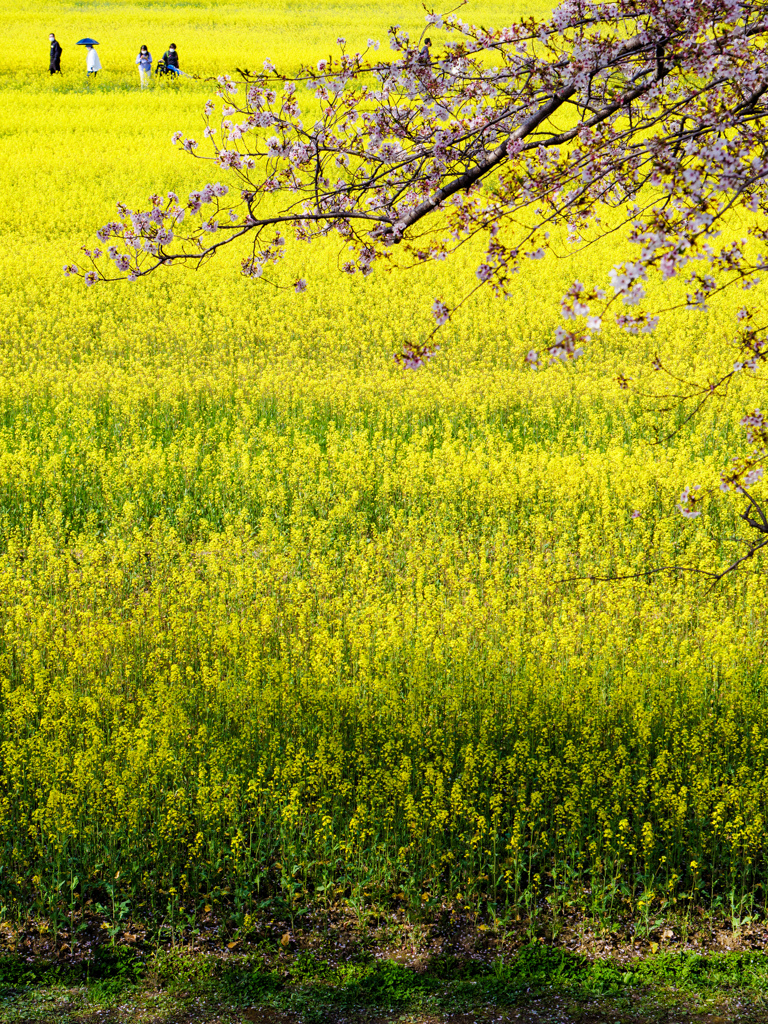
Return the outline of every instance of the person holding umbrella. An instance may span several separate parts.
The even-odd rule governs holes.
[[[50,63],[49,68],[51,76],[56,73],[62,74],[60,64],[62,48],[56,39],[54,33],[49,33],[50,51]]]
[[[87,74],[89,77],[92,73],[95,76],[102,67],[100,60],[93,44],[87,46]]]
[[[84,45],[87,49],[86,62],[87,74],[89,77],[92,73],[95,76],[102,67],[99,57],[94,48],[98,44],[97,40],[87,37],[78,41],[77,45]]]

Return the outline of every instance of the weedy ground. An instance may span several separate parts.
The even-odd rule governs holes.
[[[363,934],[338,922],[324,932],[268,938],[238,949],[201,952],[182,945],[148,954],[138,946],[103,946],[86,962],[0,959],[0,1021],[124,1022],[262,1022],[268,1024],[332,1021],[338,1024],[393,1021],[421,1024],[518,1021],[551,1024],[648,1024],[674,1021],[713,1024],[728,1021],[758,1022],[768,1019],[768,965],[762,952],[742,950],[701,955],[690,950],[664,951],[650,957],[629,948],[611,956],[590,956],[536,942],[520,945],[507,936],[495,943],[463,923],[462,938],[472,949],[436,952],[426,942],[415,943],[411,930],[389,926],[386,937],[376,930]],[[435,922],[432,937],[451,930]]]
[[[355,45],[419,18],[413,9],[318,6],[271,9],[230,5],[51,5],[0,9],[8,44],[0,55],[0,262],[0,907],[14,957],[69,961],[95,928],[112,943],[164,948],[216,921],[217,941],[231,953],[259,942],[270,915],[294,936],[319,913],[341,906],[365,928],[392,912],[421,927],[448,907],[493,929],[512,920],[525,938],[555,943],[570,918],[624,946],[663,951],[670,930],[684,953],[702,918],[725,937],[764,927],[768,752],[765,568],[758,560],[713,590],[679,569],[618,583],[598,579],[669,567],[720,568],[745,548],[738,504],[714,497],[699,520],[683,521],[674,505],[687,482],[717,489],[720,470],[743,443],[737,418],[761,402],[762,379],[745,377],[692,420],[650,364],[654,351],[675,374],[702,381],[733,360],[730,319],[740,295],[710,314],[677,314],[651,339],[606,332],[577,365],[533,373],[522,361],[558,324],[558,299],[573,277],[599,284],[624,250],[614,242],[524,273],[509,303],[481,297],[450,324],[439,355],[418,374],[398,368],[392,353],[430,330],[433,297],[456,298],[474,278],[474,254],[412,273],[342,280],[333,244],[295,252],[273,286],[241,279],[236,254],[202,270],[87,290],[60,273],[123,199],[130,204],[172,187],[181,194],[222,174],[171,149],[172,130],[195,132],[211,75],[272,56],[289,65],[322,56],[342,33]],[[140,93],[132,59],[142,42],[157,56],[173,39],[194,79]],[[88,32],[101,41],[104,73],[86,83],[73,42]],[[64,78],[47,76],[47,33],[54,29],[64,46]],[[468,19],[502,21],[510,12],[484,3]],[[300,275],[310,282],[301,298],[288,287]],[[274,1005],[291,1010],[294,981]]]

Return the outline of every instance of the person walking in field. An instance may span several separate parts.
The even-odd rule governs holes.
[[[152,72],[152,57],[146,45],[142,45],[136,59],[136,63],[138,67],[141,88],[147,87],[150,81]]]
[[[87,75],[89,78],[92,74],[95,77],[98,72],[102,67],[99,57],[93,45],[89,44],[88,43],[86,57]]]
[[[171,43],[168,49],[164,54],[162,59],[167,69],[178,75],[180,74],[179,59],[175,43]]]
[[[62,51],[62,47],[56,39],[54,33],[49,33],[50,51],[50,61],[49,68],[51,76],[56,73],[62,74],[60,64]]]

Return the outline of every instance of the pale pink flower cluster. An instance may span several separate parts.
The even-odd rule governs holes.
[[[400,352],[395,356],[395,360],[398,364],[407,369],[416,370],[422,367],[438,353],[440,347],[434,347],[427,345],[413,345],[406,343]]]
[[[740,424],[746,428],[746,436],[747,440],[750,444],[754,444],[765,439],[768,429],[765,416],[759,409],[757,409],[741,418]]]
[[[701,514],[701,509],[696,507],[701,499],[694,493],[700,489],[699,485],[695,485],[693,488],[686,486],[681,495],[676,507],[684,517],[690,519],[695,518]]]
[[[435,299],[433,303],[432,312],[434,318],[438,326],[441,326],[446,323],[450,316],[450,311],[447,305],[440,299]]]

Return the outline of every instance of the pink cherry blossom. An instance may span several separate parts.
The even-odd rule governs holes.
[[[432,310],[433,316],[438,326],[442,326],[450,318],[450,311],[446,304],[441,299],[435,299],[434,301]]]
[[[496,28],[471,26],[456,14],[427,13],[426,22],[447,34],[444,46],[425,49],[396,24],[388,32],[391,54],[381,58],[372,39],[365,54],[349,53],[341,36],[338,51],[314,65],[282,72],[268,59],[262,71],[219,76],[216,85],[221,106],[220,149],[209,122],[218,101],[206,101],[203,145],[177,131],[171,138],[192,156],[211,160],[226,181],[195,188],[183,210],[176,194],[151,196],[147,210],[118,203],[118,219],[100,228],[96,236],[107,249],[82,250],[93,269],[64,268],[88,284],[120,274],[134,280],[172,262],[198,266],[221,248],[247,237],[251,255],[240,263],[244,276],[271,279],[289,248],[335,235],[344,251],[339,271],[367,277],[383,266],[414,266],[432,259],[450,259],[470,239],[481,253],[463,285],[457,273],[451,308],[440,297],[432,302],[432,324],[396,357],[401,365],[418,370],[438,351],[433,336],[474,292],[514,298],[522,263],[529,273],[557,252],[549,236],[578,247],[611,236],[631,249],[621,262],[594,273],[600,280],[573,282],[559,303],[563,322],[524,357],[530,367],[577,360],[594,334],[610,322],[631,336],[650,335],[675,309],[714,310],[725,288],[753,290],[768,269],[768,156],[768,100],[763,81],[768,59],[768,22],[758,0],[625,0],[585,6],[581,0],[564,0],[551,15]],[[768,359],[768,327],[744,307],[732,322],[735,350],[721,373],[698,387],[702,401],[726,387],[732,374],[761,369]],[[760,490],[768,433],[760,410],[743,418],[747,450],[723,470],[724,491],[744,501],[747,487]],[[699,517],[702,491],[686,487],[677,506],[687,518]],[[720,232],[735,209],[742,238],[723,240]],[[673,294],[681,292],[650,309],[649,295]],[[658,357],[649,365],[665,376]],[[762,530],[753,515],[747,525]]]

